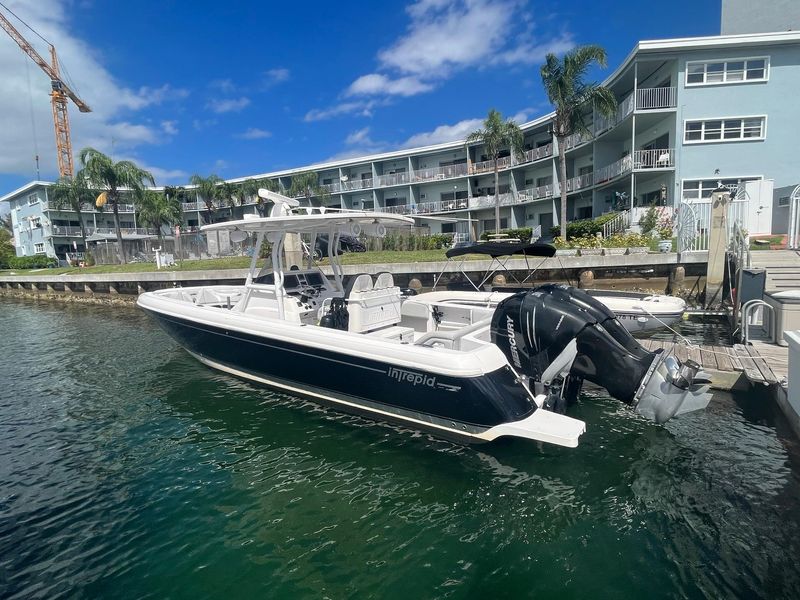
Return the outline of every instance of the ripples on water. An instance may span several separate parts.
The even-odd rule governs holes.
[[[484,447],[463,447],[324,410],[300,399],[258,388],[204,368],[182,351],[143,316],[133,310],[7,302],[0,305],[0,325],[5,339],[0,365],[0,597],[400,597],[528,596],[589,597],[797,597],[800,592],[798,466],[797,444],[766,398],[717,396],[708,411],[659,426],[640,420],[613,399],[586,396],[572,414],[590,423],[577,450],[507,441]]]

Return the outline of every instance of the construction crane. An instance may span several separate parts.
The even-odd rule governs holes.
[[[74,174],[73,158],[67,104],[67,99],[71,99],[81,112],[91,112],[90,108],[61,78],[56,50],[54,46],[42,38],[49,45],[51,60],[49,64],[18,31],[6,17],[0,11],[0,25],[19,46],[51,79],[51,102],[54,122],[59,175],[70,177]],[[1,4],[9,13],[14,14],[8,8]]]

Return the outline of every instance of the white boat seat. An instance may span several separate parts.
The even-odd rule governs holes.
[[[395,287],[392,274],[388,272],[383,272],[378,274],[375,280],[374,289],[383,289]]]
[[[394,286],[379,288],[373,287],[372,278],[367,274],[357,275],[348,286],[348,291],[345,295],[349,317],[349,330],[362,333],[371,331],[399,323],[401,318],[400,310],[402,297],[399,287]],[[385,284],[388,279],[382,278],[381,285]]]

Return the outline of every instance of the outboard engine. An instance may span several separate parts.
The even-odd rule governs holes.
[[[549,407],[557,410],[566,403],[576,401],[584,379],[604,387],[612,396],[634,407],[637,412],[661,424],[679,413],[705,408],[710,400],[708,376],[692,361],[681,363],[675,357],[645,350],[620,323],[607,307],[581,290],[561,285],[545,285],[526,292],[520,292],[500,302],[492,318],[491,331],[492,341],[505,353],[512,367],[533,381],[537,394],[547,394]]]

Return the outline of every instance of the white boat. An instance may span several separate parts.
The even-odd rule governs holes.
[[[509,268],[508,259],[515,257],[525,258],[527,275],[522,281],[515,281],[516,285],[491,286],[494,291],[511,293],[532,287],[530,280],[538,265],[532,267],[527,260],[532,257],[553,257],[556,248],[548,244],[536,243],[490,242],[486,243],[479,242],[450,249],[446,252],[448,263],[436,279],[434,291],[438,290],[437,284],[446,271],[452,272],[457,271],[462,275],[462,282],[455,291],[473,290],[481,294],[495,275],[501,272],[513,278],[513,270]],[[673,296],[612,290],[586,290],[587,293],[602,303],[614,313],[625,328],[634,333],[653,330],[674,325],[681,320],[686,309],[686,301]],[[491,258],[490,264],[478,283],[474,282],[464,270],[464,256],[471,255],[481,255]],[[499,301],[505,296],[495,296]]]
[[[511,295],[490,313],[477,311],[459,323],[443,323],[431,306],[403,299],[390,274],[354,276],[345,286],[336,243],[328,244],[333,276],[329,279],[311,262],[301,265],[300,237],[326,233],[332,241],[341,233],[383,236],[386,227],[409,225],[410,219],[398,215],[353,211],[334,212],[308,208],[295,215],[296,201],[261,189],[259,195],[274,202],[271,217],[246,219],[204,226],[207,231],[227,229],[235,241],[254,235],[256,249],[266,240],[273,244],[268,266],[259,271],[255,255],[245,285],[176,288],[143,293],[136,303],[203,364],[241,378],[298,394],[341,410],[418,429],[461,442],[489,442],[502,437],[516,437],[575,448],[586,424],[562,413],[577,396],[584,378],[603,386],[640,413],[661,423],[681,412],[702,408],[708,401],[706,379],[695,365],[644,350],[599,303],[567,287]],[[531,326],[561,318],[558,326],[531,331]]]

